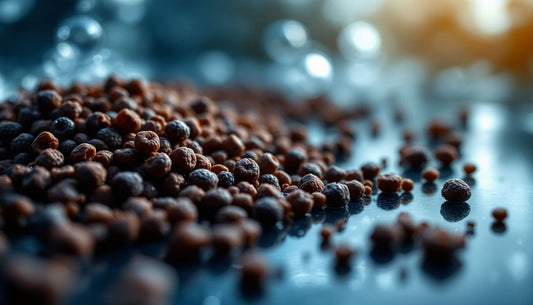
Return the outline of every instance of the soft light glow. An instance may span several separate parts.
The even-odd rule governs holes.
[[[379,51],[381,47],[381,38],[379,33],[373,25],[360,21],[349,25],[343,29],[338,38],[338,47],[344,56],[350,59],[357,59],[375,56]]]
[[[488,1],[484,0],[470,0],[470,2],[477,27],[485,34],[498,34],[506,32],[511,27],[511,21],[508,15],[506,7],[510,0],[492,0]]]
[[[295,60],[301,52],[304,47],[308,42],[308,37],[306,28],[300,22],[293,20],[281,20],[275,22],[268,26],[263,35],[263,42],[266,53],[275,61],[284,63],[288,63]]]
[[[327,78],[331,77],[332,68],[330,63],[328,59],[321,55],[317,53],[312,53],[307,55],[304,60],[306,68],[310,75],[314,77]]]

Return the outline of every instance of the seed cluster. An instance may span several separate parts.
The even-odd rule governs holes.
[[[18,97],[0,104],[0,255],[9,246],[6,235],[30,232],[40,237],[47,254],[89,258],[96,252],[116,250],[138,242],[166,240],[169,245],[165,258],[170,263],[179,264],[200,260],[208,253],[217,258],[233,255],[254,246],[264,230],[305,217],[312,211],[343,208],[353,202],[379,191],[395,196],[402,190],[408,193],[414,189],[413,180],[381,171],[386,163],[365,162],[359,169],[343,169],[334,165],[337,160],[349,157],[356,134],[350,121],[368,113],[365,107],[343,112],[321,98],[308,100],[304,106],[292,104],[282,96],[259,90],[212,89],[201,94],[186,85],[165,86],[136,79],[129,81],[111,76],[105,83],[89,86],[74,83],[71,87],[61,88],[49,81],[42,81],[35,92],[21,91]],[[407,240],[420,239],[426,254],[453,252],[462,246],[458,237],[423,225],[415,225],[408,214],[401,214],[394,226],[377,225],[370,239],[377,247],[393,247]],[[428,126],[429,137],[441,143],[434,152],[434,157],[445,167],[456,161],[461,140],[447,123],[435,121]],[[325,124],[337,126],[338,137],[317,147],[307,143],[307,127],[298,123],[287,125],[285,119],[305,120],[316,113]],[[407,144],[400,149],[400,163],[408,169],[424,169],[432,154],[425,148],[411,144],[414,135],[404,131]],[[59,295],[57,283],[44,281],[41,274],[31,275],[27,270],[14,267],[9,272],[23,274],[22,281],[36,281],[37,289],[21,295],[31,300]],[[255,255],[244,258],[241,278],[243,286],[260,286],[267,273],[267,265]],[[442,194],[449,201],[466,201],[470,196],[470,189],[464,181],[453,179],[445,183]],[[339,244],[335,251],[337,266],[348,266],[356,251],[345,244]],[[63,283],[68,276],[53,264],[24,258],[43,270],[56,268],[57,281]],[[335,231],[344,229],[342,221],[333,226],[324,226],[321,232],[323,244],[327,245]],[[421,175],[428,183],[437,180],[440,172],[427,168]],[[381,125],[373,120],[371,130],[377,136]],[[475,165],[467,164],[464,171],[469,175],[475,171]],[[14,287],[23,287],[22,283],[14,282]]]
[[[308,100],[308,106],[328,124],[337,123],[340,135],[337,141],[316,147],[307,144],[307,129],[301,124],[285,125],[283,118],[301,118],[301,111],[282,96],[269,93],[248,93],[257,103],[252,107],[234,107],[246,99],[245,92],[211,91],[209,98],[184,85],[165,86],[136,79],[129,81],[111,76],[105,83],[89,86],[74,83],[70,88],[61,88],[49,80],[41,82],[35,92],[21,91],[19,96],[0,105],[0,176],[2,192],[0,196],[2,228],[5,232],[42,231],[48,253],[89,257],[96,251],[115,249],[138,241],[160,239],[170,235],[167,259],[176,262],[197,258],[204,248],[213,247],[215,255],[225,255],[253,244],[259,237],[263,228],[304,216],[309,212],[325,207],[342,207],[364,195],[363,178],[373,179],[381,169],[375,164],[364,165],[362,170],[345,171],[333,165],[337,156],[349,157],[354,136],[349,120],[363,115],[367,110],[358,108],[350,113],[341,111],[320,99]],[[233,106],[213,101],[226,99],[227,93],[236,97]],[[206,227],[197,223],[207,220],[212,226]]]

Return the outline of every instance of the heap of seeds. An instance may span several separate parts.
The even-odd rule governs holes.
[[[349,157],[356,134],[350,121],[368,113],[365,107],[342,111],[321,98],[308,100],[302,105],[294,105],[280,95],[264,91],[240,89],[208,90],[205,97],[193,88],[185,85],[163,85],[136,79],[129,81],[111,76],[105,83],[94,85],[73,84],[63,89],[50,81],[42,81],[34,92],[21,91],[18,96],[0,104],[0,229],[0,253],[6,251],[8,243],[3,234],[33,234],[41,240],[44,253],[88,258],[96,251],[115,250],[140,241],[168,240],[167,261],[177,263],[199,259],[206,248],[211,248],[213,256],[226,256],[252,246],[265,229],[323,208],[343,208],[350,202],[371,194],[375,179],[379,190],[390,193],[413,190],[413,181],[393,174],[379,175],[382,167],[372,162],[365,163],[360,169],[344,170],[334,165],[336,159]],[[446,167],[457,158],[457,149],[461,141],[444,122],[431,122],[428,133],[443,143],[434,154]],[[324,124],[337,125],[338,137],[317,147],[308,144],[306,127],[299,123],[287,124],[287,120],[302,120],[318,114]],[[407,143],[400,151],[401,163],[408,167],[419,168],[428,163],[430,154],[424,149]],[[264,276],[262,262],[244,270],[243,278]],[[377,228],[373,240],[380,243],[384,234],[395,235],[386,228]],[[354,254],[341,248],[339,262],[346,262]],[[423,175],[428,182],[438,179],[438,172]],[[331,234],[323,230],[322,234],[326,242]],[[40,299],[30,293],[26,297]],[[467,196],[455,199],[467,200]]]

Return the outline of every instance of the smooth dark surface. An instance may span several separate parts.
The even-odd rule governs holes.
[[[346,169],[358,167],[365,161],[380,162],[382,157],[388,158],[388,165],[382,172],[396,172],[411,178],[416,182],[413,192],[395,195],[373,194],[370,201],[361,200],[350,203],[346,209],[318,212],[287,227],[277,229],[262,237],[259,244],[260,252],[268,261],[272,271],[262,295],[242,296],[238,281],[239,262],[224,261],[206,262],[201,265],[175,269],[180,280],[174,298],[174,304],[424,304],[533,304],[533,265],[533,187],[531,183],[533,172],[533,135],[529,133],[527,112],[496,104],[477,103],[471,106],[471,115],[467,129],[463,130],[464,143],[461,149],[461,157],[451,168],[442,170],[440,179],[434,185],[421,183],[418,173],[403,173],[398,166],[398,149],[401,145],[401,126],[409,127],[417,131],[417,142],[425,143],[424,125],[434,115],[456,119],[457,109],[443,105],[424,104],[417,108],[407,108],[406,122],[400,125],[392,121],[392,113],[385,111],[376,113],[383,121],[383,131],[375,138],[371,137],[367,120],[357,121],[358,137],[355,143],[353,157],[341,166]],[[458,254],[458,260],[443,267],[423,263],[420,249],[416,246],[394,254],[372,252],[368,241],[370,232],[376,223],[392,223],[400,212],[409,212],[417,222],[425,221],[456,233],[466,232],[466,221],[471,220],[475,222],[474,234],[468,238],[466,248]],[[165,252],[165,244],[155,244],[98,258],[84,272],[78,292],[71,300],[70,304],[98,304],[109,289],[119,270],[138,254],[162,258]],[[320,231],[322,222],[333,223],[338,219],[347,219],[345,230],[333,236],[333,244],[343,242],[356,247],[357,253],[350,270],[334,268],[334,253],[320,248]],[[440,195],[441,186],[447,178],[465,178],[461,167],[465,161],[476,163],[478,169],[468,181],[472,184],[472,197],[465,203],[447,203]],[[493,226],[492,209],[500,206],[509,209],[505,228]],[[311,124],[311,142],[320,143],[327,133],[319,125]]]

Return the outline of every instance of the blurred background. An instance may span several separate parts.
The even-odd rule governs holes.
[[[157,80],[188,79],[200,85],[244,84],[251,86],[266,86],[281,90],[296,98],[327,95],[339,102],[424,99],[504,101],[532,95],[528,84],[533,78],[533,0],[269,0],[184,1],[168,0],[0,0],[0,99],[9,96],[19,87],[30,89],[42,78],[50,78],[66,84],[74,80],[93,82],[114,73],[129,77],[141,77]]]

